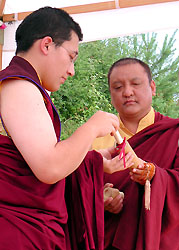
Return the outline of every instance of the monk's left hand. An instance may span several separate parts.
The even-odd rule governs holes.
[[[134,165],[133,160],[133,154],[130,152],[123,156],[124,158],[125,156],[125,159],[121,158],[119,158],[118,154],[117,156],[111,159],[108,159],[103,156],[103,168],[105,173],[111,174],[118,171],[122,171],[127,169],[128,168],[132,167]],[[125,167],[124,164],[124,159],[125,161]]]
[[[145,162],[144,163],[140,165],[136,168],[131,169],[130,171],[130,175],[132,180],[139,183],[139,184],[144,185],[146,181],[147,180],[151,181],[155,174],[155,165],[153,163],[149,163]]]

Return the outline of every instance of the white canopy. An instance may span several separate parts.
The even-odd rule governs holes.
[[[179,1],[165,0],[115,0],[111,1],[99,0],[32,0],[28,1],[20,0],[0,0],[0,16],[6,26],[5,30],[0,30],[0,68],[6,67],[14,54],[16,45],[15,44],[15,31],[23,18],[32,11],[44,6],[50,6],[65,9],[81,26],[84,36],[84,42],[104,39],[147,32],[153,31],[158,32],[164,30],[169,32],[172,29],[179,29],[179,23],[178,13],[179,9]]]

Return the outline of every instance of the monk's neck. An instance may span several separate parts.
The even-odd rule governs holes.
[[[134,134],[136,133],[139,125],[139,123],[141,119],[129,119],[121,118],[121,120],[126,128],[131,132]]]
[[[137,132],[138,127],[138,123],[133,124],[129,123],[124,123],[125,127],[131,132],[134,134]]]

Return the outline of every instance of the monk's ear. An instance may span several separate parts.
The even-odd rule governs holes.
[[[40,49],[43,54],[46,55],[49,53],[49,49],[50,47],[53,43],[53,41],[51,37],[49,36],[44,37],[42,40],[41,38],[40,45]]]
[[[156,94],[156,85],[154,81],[155,80],[152,80],[150,85],[152,92],[152,96],[155,96]]]

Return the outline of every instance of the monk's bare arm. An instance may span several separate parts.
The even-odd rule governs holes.
[[[118,130],[118,118],[114,115],[100,111],[91,117],[86,123],[76,130],[74,134],[66,140],[57,143],[57,140],[51,119],[47,111],[41,94],[38,88],[30,82],[21,80],[10,80],[2,86],[0,102],[0,111],[4,122],[15,144],[38,179],[46,183],[54,183],[70,174],[72,172],[79,166],[86,154],[95,138],[98,137],[103,136],[109,133],[114,133],[117,128]]]

